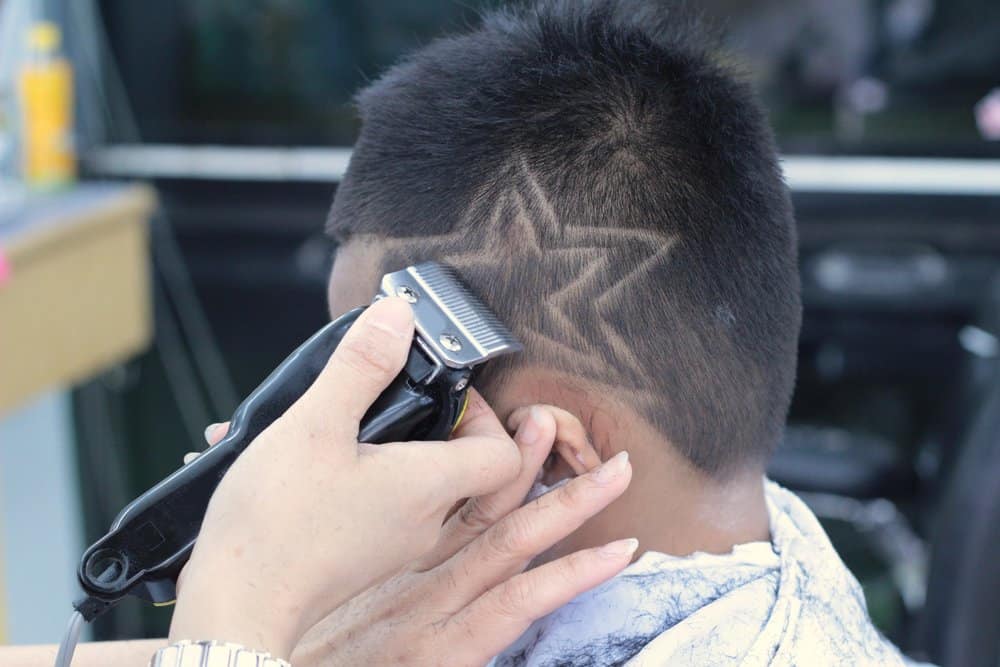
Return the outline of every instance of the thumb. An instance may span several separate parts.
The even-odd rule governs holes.
[[[414,334],[414,319],[411,305],[400,297],[387,297],[379,300],[365,310],[346,333],[323,370],[313,384],[291,409],[307,423],[327,425],[332,428],[348,431],[356,438],[359,422],[375,400],[400,372],[405,364]]]

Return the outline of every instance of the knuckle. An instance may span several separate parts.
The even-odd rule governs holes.
[[[585,572],[590,561],[589,554],[582,551],[573,553],[565,558],[563,567],[557,569],[557,575],[564,584],[575,584],[580,580],[580,576]]]
[[[548,585],[556,590],[578,591],[580,587],[580,582],[586,579],[588,565],[592,565],[592,561],[586,552],[575,552],[559,560],[548,575]]]
[[[523,615],[531,600],[531,590],[526,584],[524,579],[516,578],[510,580],[498,589],[495,600],[495,609],[498,614],[510,618],[517,618]]]
[[[493,553],[500,557],[528,558],[531,554],[531,539],[532,533],[530,523],[522,512],[518,512],[510,515],[501,522],[495,525],[486,533],[488,545]]]
[[[571,511],[580,509],[589,496],[585,488],[586,478],[579,478],[573,480],[556,490],[554,499],[558,504],[560,508]]]
[[[495,522],[488,504],[477,498],[471,498],[458,510],[458,520],[463,531],[472,534],[481,534],[491,527]]]

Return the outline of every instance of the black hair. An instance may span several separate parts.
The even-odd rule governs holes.
[[[386,269],[427,258],[451,263],[526,343],[526,353],[495,367],[486,384],[494,386],[519,367],[547,367],[616,392],[700,469],[719,476],[763,462],[780,439],[793,387],[801,309],[793,213],[768,124],[751,88],[731,71],[695,23],[658,4],[618,1],[551,0],[492,13],[469,33],[437,40],[394,67],[358,95],[362,127],[348,171],[335,198],[328,229],[338,238],[368,237],[385,244]]]

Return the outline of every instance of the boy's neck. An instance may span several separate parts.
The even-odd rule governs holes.
[[[634,537],[640,541],[639,553],[654,551],[681,556],[697,552],[725,554],[738,544],[770,540],[770,529],[763,484],[763,469],[749,469],[720,482],[696,468],[662,437],[659,432],[643,420],[626,415],[621,407],[610,404],[595,406],[588,400],[594,394],[574,388],[570,378],[554,381],[554,376],[525,373],[506,386],[511,392],[496,402],[504,415],[510,408],[532,403],[552,403],[579,415],[588,426],[599,456],[603,461],[623,450],[628,450],[633,470],[632,482],[624,495],[544,556],[547,560],[618,539]]]
[[[621,537],[637,537],[641,543],[639,552],[654,551],[680,556],[698,552],[721,554],[729,553],[736,544],[770,540],[770,527],[763,486],[763,475],[758,472],[748,472],[724,482],[719,482],[696,470],[686,461],[671,461],[671,456],[663,457],[661,451],[650,452],[642,447],[633,446],[629,449],[633,467],[633,481],[623,497],[591,522],[580,537],[596,545]],[[670,455],[678,456],[672,449]]]
[[[723,482],[716,481],[696,469],[666,444],[648,439],[645,443],[632,442],[601,452],[602,460],[623,449],[628,450],[633,469],[632,483],[624,495],[546,555],[546,560],[622,538],[636,537],[640,544],[638,555],[649,550],[683,557],[696,552],[728,554],[736,544],[770,540],[770,529],[761,471],[749,471]],[[633,440],[634,432],[622,440]]]

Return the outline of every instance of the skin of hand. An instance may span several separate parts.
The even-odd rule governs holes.
[[[587,433],[572,414],[551,406],[535,406],[515,410],[508,422],[522,455],[521,474],[502,491],[468,500],[449,519],[434,549],[383,584],[364,591],[319,622],[301,639],[292,656],[295,666],[386,663],[404,653],[408,662],[441,664],[444,655],[448,664],[481,664],[515,640],[529,623],[590,587],[618,573],[631,559],[627,554],[602,557],[593,550],[552,562],[549,569],[521,574],[520,568],[532,553],[545,549],[548,542],[572,531],[578,522],[617,498],[630,480],[631,466],[608,484],[588,488],[585,476],[520,509],[516,509],[551,447],[562,454],[546,474],[550,475],[557,466],[572,467],[576,475],[584,475],[600,464],[587,440]],[[74,667],[129,667],[146,664],[149,655],[166,644],[164,639],[82,643],[74,658]],[[57,646],[0,646],[0,663],[8,667],[47,667],[55,660]],[[225,436],[229,424],[215,424],[206,429],[206,440],[213,445]],[[488,589],[480,582],[492,578],[500,582]],[[465,571],[479,574],[478,587]],[[513,572],[508,580],[490,573]],[[195,459],[200,453],[189,453],[184,462]],[[473,551],[472,543],[491,546]]]
[[[309,631],[292,653],[292,663],[298,667],[368,664],[414,664],[482,665],[517,639],[533,621],[563,605],[577,595],[609,579],[629,564],[638,543],[625,539],[599,548],[580,551],[524,573],[529,562],[620,496],[631,480],[631,468],[625,453],[604,462],[580,452],[591,451],[584,427],[569,413],[553,406],[537,405],[516,410],[507,422],[521,453],[522,467],[517,479],[499,491],[467,500],[447,521],[435,548],[383,583],[365,591],[337,609]],[[572,460],[577,478],[522,507],[523,501],[553,448]],[[205,430],[210,445],[224,438],[228,424],[219,424]]]
[[[403,367],[415,331],[411,306],[399,298],[384,298],[368,308],[350,329],[313,385],[290,409],[256,438],[225,475],[210,501],[196,546],[178,584],[178,599],[170,631],[170,641],[209,639],[230,641],[286,658],[305,631],[355,594],[379,582],[439,543],[446,514],[460,499],[490,494],[517,479],[522,466],[518,449],[492,411],[477,394],[472,394],[465,419],[448,442],[393,443],[376,446],[357,442],[359,421],[372,403]]]

